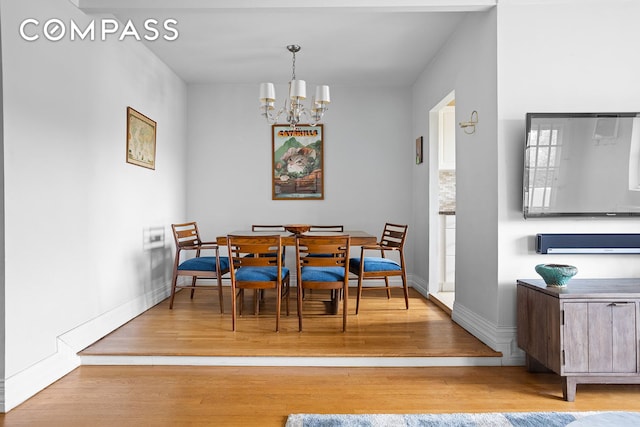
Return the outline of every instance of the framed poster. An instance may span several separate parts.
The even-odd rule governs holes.
[[[136,165],[155,170],[156,132],[156,122],[130,107],[127,107],[127,148],[126,150],[127,162]]]
[[[297,125],[294,130],[288,125],[274,124],[272,128],[272,200],[296,200],[307,199],[320,200],[324,199],[323,170],[324,133],[322,123],[314,126],[306,125]]]

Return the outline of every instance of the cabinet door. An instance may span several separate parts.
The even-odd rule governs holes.
[[[563,308],[563,371],[567,373],[585,372],[589,372],[589,346],[588,303],[564,303]]]
[[[563,351],[564,355],[563,370],[567,373],[630,373],[636,372],[637,359],[636,334],[636,313],[635,302],[595,302],[591,303],[564,303]]]
[[[636,372],[636,366],[635,303],[614,302],[610,303],[589,303],[589,372],[604,372],[610,373]]]

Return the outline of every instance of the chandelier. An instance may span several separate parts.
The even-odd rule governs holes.
[[[259,99],[261,104],[261,114],[271,124],[277,123],[280,117],[284,115],[291,128],[294,129],[304,120],[314,127],[320,121],[327,110],[330,102],[329,86],[325,85],[321,85],[316,87],[315,95],[312,99],[310,112],[302,103],[306,98],[306,85],[305,81],[296,79],[295,68],[296,53],[300,51],[301,47],[297,45],[288,45],[287,48],[292,54],[292,78],[289,84],[289,100],[285,99],[284,106],[275,113],[275,89],[273,83],[261,83]]]

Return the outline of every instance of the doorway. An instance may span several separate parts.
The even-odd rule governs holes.
[[[429,294],[431,299],[444,310],[452,314],[455,297],[455,244],[456,192],[455,156],[455,93],[452,92],[430,111],[430,146],[434,152],[430,153],[436,161],[431,164],[429,177],[430,201],[429,226],[430,244],[430,251]]]

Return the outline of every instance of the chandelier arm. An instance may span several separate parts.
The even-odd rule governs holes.
[[[286,109],[282,108],[276,112],[272,113],[268,111],[266,106],[262,106],[262,114],[265,118],[269,124],[273,124],[277,123],[278,120],[285,110]]]

